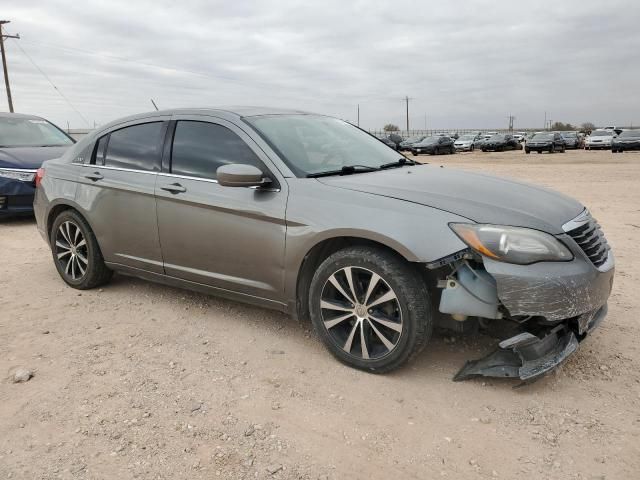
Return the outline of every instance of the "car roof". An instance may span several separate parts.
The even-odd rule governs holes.
[[[4,112],[0,112],[0,118],[18,118],[36,120],[45,120],[41,117],[27,114],[15,113]]]
[[[268,107],[248,106],[231,106],[227,107],[195,108],[186,108],[168,109],[141,113],[117,119],[101,126],[94,131],[98,132],[102,132],[114,126],[133,121],[147,119],[152,119],[156,117],[164,117],[174,115],[209,115],[218,117],[232,121],[248,117],[267,115],[289,115],[294,114],[301,115],[314,115],[314,113],[297,110]]]

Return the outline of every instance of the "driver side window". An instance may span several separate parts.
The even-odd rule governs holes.
[[[197,121],[181,120],[177,122],[173,140],[171,158],[171,173],[175,174],[208,179],[216,179],[216,171],[218,167],[227,164],[246,164],[255,166],[264,172],[265,168],[254,152],[250,148],[238,135],[224,126],[212,123]]]

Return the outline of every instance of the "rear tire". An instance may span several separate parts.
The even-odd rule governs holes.
[[[96,238],[87,222],[80,214],[73,210],[65,210],[57,216],[53,223],[50,234],[50,243],[55,266],[63,280],[71,287],[82,290],[94,288],[107,283],[114,273],[105,264]]]
[[[315,273],[311,282],[309,298],[309,310],[314,330],[334,357],[348,366],[376,373],[385,373],[396,369],[417,355],[424,347],[430,338],[433,326],[433,315],[430,297],[423,280],[409,264],[396,254],[380,248],[357,246],[338,251],[322,262]]]
[[[526,148],[525,147],[525,152],[526,154],[530,154],[531,153],[530,149]]]

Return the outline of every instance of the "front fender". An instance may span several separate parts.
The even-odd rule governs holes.
[[[429,263],[468,247],[448,227],[449,222],[469,222],[469,219],[435,208],[383,196],[328,186],[312,179],[288,179],[290,191],[286,217],[287,229],[285,261],[286,267],[285,290],[288,301],[295,301],[297,276],[304,259],[314,246],[329,239],[347,237],[366,239],[382,244],[394,250],[411,262]]]

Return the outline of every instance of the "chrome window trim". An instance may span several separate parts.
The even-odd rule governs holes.
[[[0,167],[0,171],[12,172],[25,173],[37,173],[37,169],[30,169],[12,168]]]
[[[180,178],[188,180],[194,180],[218,184],[219,182],[214,179],[208,179],[200,177],[187,176],[183,175],[178,175],[170,173],[153,171],[140,170],[106,166],[91,164],[73,164],[85,168],[104,169],[108,170],[128,172],[136,173],[149,174],[159,176],[174,178]],[[256,186],[252,187],[246,187],[252,189],[260,189],[264,191],[275,192],[279,192],[282,190],[278,188],[268,188]],[[33,170],[34,174],[37,170]]]
[[[161,176],[168,177],[181,178],[189,180],[197,180],[211,183],[215,183],[218,184],[219,182],[215,179],[209,179],[201,177],[189,176],[163,172],[159,172],[158,175]]]
[[[125,168],[100,165],[82,163],[84,164],[74,164],[85,168],[104,169],[118,171],[148,174],[157,175],[161,172],[155,171],[132,169]]]
[[[180,178],[188,180],[193,180],[206,182],[210,183],[219,184],[219,182],[215,179],[210,179],[199,177],[190,176],[173,174],[173,173],[160,172],[156,175],[160,176],[174,178]],[[275,192],[279,192],[282,190],[278,188],[267,188],[259,186],[254,186],[250,187],[245,187],[247,188],[256,190],[259,189],[263,191]]]

